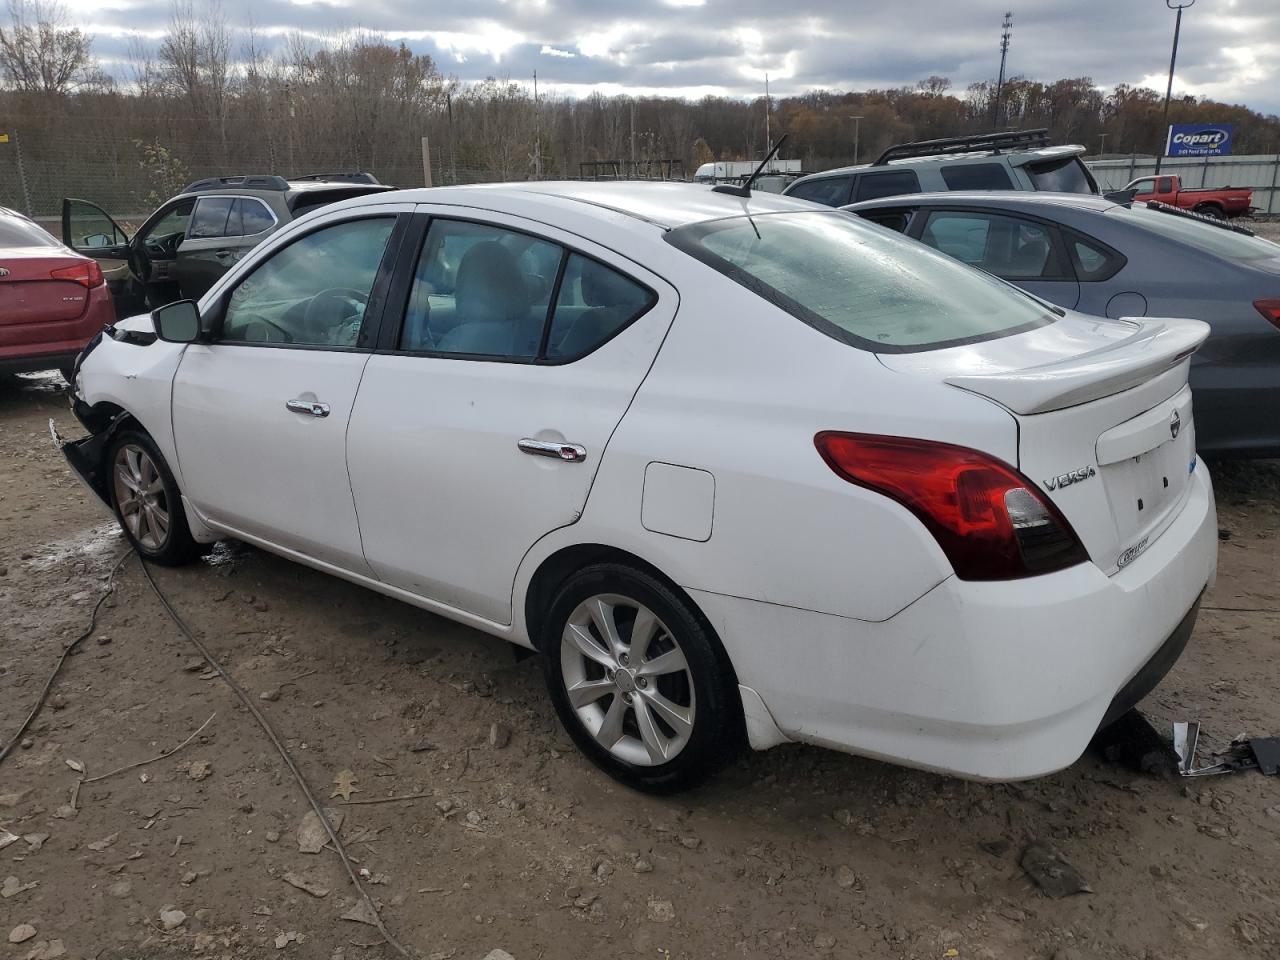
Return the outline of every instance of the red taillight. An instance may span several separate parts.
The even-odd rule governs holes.
[[[1022,474],[1000,460],[968,448],[925,440],[827,431],[816,434],[814,443],[827,464],[842,478],[892,498],[913,512],[937,540],[959,577],[968,580],[1002,580],[1050,572],[1086,561],[1088,554],[1064,517]]]
[[[1254,301],[1255,308],[1270,322],[1275,326],[1280,327],[1280,299],[1262,299]]]
[[[102,284],[104,279],[100,266],[96,260],[90,260],[54,270],[50,274],[51,279],[70,281],[81,285],[87,288],[92,288]]]

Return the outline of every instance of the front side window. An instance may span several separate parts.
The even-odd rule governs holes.
[[[995,214],[964,211],[942,211],[931,214],[921,237],[922,242],[970,265],[979,267],[1005,279],[1033,279],[1059,277],[1065,273],[1058,267],[1051,231],[1046,226],[1027,220]]]
[[[195,199],[185,199],[177,203],[171,208],[143,234],[136,238],[155,246],[150,252],[154,253],[171,254],[183,237],[185,237],[195,204]]]
[[[1028,164],[1026,168],[1035,189],[1039,191],[1093,194],[1098,193],[1096,183],[1087,169],[1078,157],[1071,156],[1056,160],[1034,164]]]
[[[985,273],[971,269],[920,244],[840,213],[812,212],[738,217],[685,226],[666,233],[667,241],[770,302],[835,339],[875,352],[901,352],[933,349],[1001,337],[1053,322],[1056,317],[1040,304]]]
[[[228,233],[228,223],[236,201],[231,197],[204,197],[197,202],[187,233],[187,239],[217,238],[236,234]]]
[[[850,177],[828,177],[799,183],[786,193],[789,196],[831,206],[837,206],[849,202]]]
[[[920,189],[918,177],[914,171],[896,171],[880,173],[865,173],[860,176],[857,186],[857,200],[861,201],[890,196],[918,193]]]
[[[221,340],[245,344],[275,344],[340,348],[355,347],[383,254],[396,219],[384,216],[337,223],[317,230],[280,249],[256,267],[232,292],[223,321]]]
[[[1007,190],[1014,188],[1008,173],[1003,164],[993,163],[945,165],[941,170],[941,175],[949,191],[974,191]]]

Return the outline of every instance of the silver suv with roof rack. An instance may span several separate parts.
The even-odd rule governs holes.
[[[66,245],[99,261],[112,293],[117,315],[123,317],[181,299],[198,299],[243,255],[284,225],[320,207],[356,196],[395,189],[365,171],[296,176],[252,175],[203,178],[192,183],[148,216],[132,236],[96,203],[67,197],[62,201],[62,239]]]
[[[788,196],[834,206],[898,195],[963,190],[1018,190],[1099,194],[1097,183],[1080,158],[1087,152],[1082,145],[1049,145],[1047,127],[913,142],[890,146],[874,162],[824,171],[794,181],[783,192]]]

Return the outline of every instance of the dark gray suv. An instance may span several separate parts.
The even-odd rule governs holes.
[[[62,236],[64,244],[99,261],[110,287],[117,315],[123,317],[181,299],[198,299],[248,251],[285,224],[321,206],[360,195],[395,189],[379,183],[371,173],[315,174],[287,179],[269,174],[201,179],[191,184],[152,213],[131,236],[96,203],[67,197],[62,203]]]

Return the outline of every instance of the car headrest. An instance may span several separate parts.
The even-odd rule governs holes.
[[[483,241],[470,248],[464,256],[458,269],[455,288],[456,311],[459,323],[492,322],[513,321],[527,314],[530,304],[528,287],[513,253],[496,241]]]

